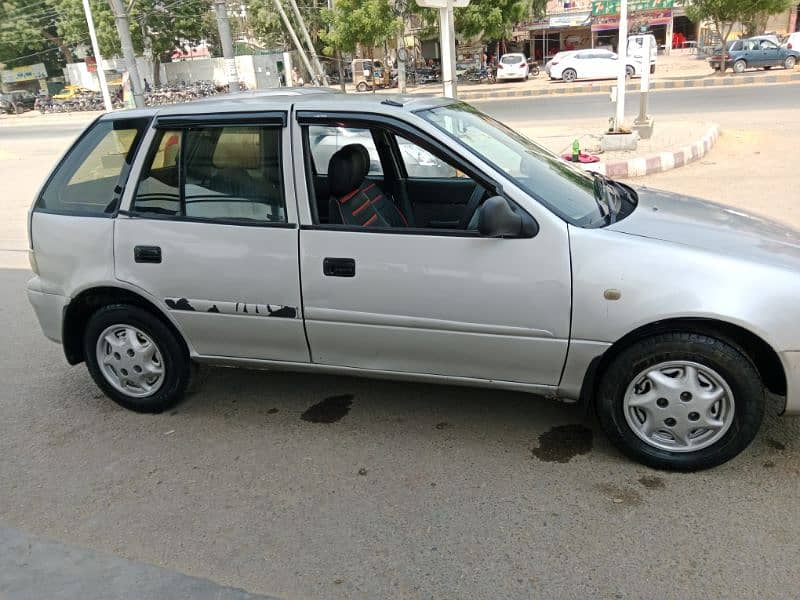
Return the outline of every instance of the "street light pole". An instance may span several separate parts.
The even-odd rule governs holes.
[[[240,91],[240,84],[237,71],[231,31],[227,11],[226,0],[214,0],[218,28],[229,89],[232,93]]]
[[[141,79],[140,77],[129,26],[127,11],[121,0],[107,0],[115,17],[116,26],[120,40],[121,49],[126,63],[135,107],[140,108],[145,106]]]
[[[618,54],[619,67],[617,81],[616,116],[614,125],[614,130],[619,132],[623,124],[625,108],[625,97],[627,73],[627,39],[628,29],[627,0],[620,0],[620,13],[618,43],[617,56]]]
[[[327,86],[329,85],[328,79],[320,63],[310,36],[302,16],[295,0],[288,0],[291,6],[305,40],[315,68],[316,69],[320,84]]]
[[[447,0],[446,5],[439,8],[441,45],[441,60],[443,87],[443,96],[451,98],[457,98],[457,88],[455,78],[455,55],[454,16],[452,0]]]
[[[110,96],[102,63],[103,59],[100,52],[90,5],[88,0],[83,0],[83,7],[88,27],[94,55],[96,60],[97,72],[105,108],[107,112],[113,110],[113,105]]]

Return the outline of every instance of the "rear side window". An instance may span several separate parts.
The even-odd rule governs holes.
[[[95,216],[109,215],[115,213],[136,150],[149,120],[140,118],[136,119],[120,119],[99,121],[79,139],[53,174],[36,203],[37,209],[56,213]]]
[[[280,156],[281,128],[273,126],[225,126],[160,131],[147,167],[142,174],[132,208],[135,213],[235,222],[286,223],[286,216]]]

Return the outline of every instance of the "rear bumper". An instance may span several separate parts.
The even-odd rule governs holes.
[[[783,414],[792,416],[796,416],[800,415],[800,351],[788,351],[780,353],[780,358],[783,364],[786,377],[787,388],[785,409]]]
[[[45,336],[49,339],[57,343],[62,343],[62,332],[63,310],[69,299],[64,296],[42,292],[37,289],[38,278],[34,277],[28,284],[27,291],[28,299],[33,307],[41,328]]]

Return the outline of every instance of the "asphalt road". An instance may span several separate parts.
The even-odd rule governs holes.
[[[797,109],[800,104],[800,84],[777,84],[766,86],[715,87],[706,89],[660,90],[650,93],[650,112],[658,119],[671,115],[694,114],[718,115],[751,111],[762,112]],[[614,110],[608,94],[581,94],[568,96],[548,96],[519,99],[504,99],[473,101],[475,105],[497,119],[509,123],[544,120],[564,120],[577,117],[581,118],[611,116]],[[626,115],[635,116],[639,110],[639,93],[629,93],[626,97]]]
[[[754,444],[737,459],[714,470],[691,475],[656,472],[630,462],[609,446],[593,419],[579,409],[516,393],[320,376],[202,368],[186,401],[174,411],[156,417],[123,411],[100,394],[83,367],[67,367],[59,347],[43,339],[23,292],[27,271],[23,252],[24,246],[24,213],[34,189],[78,127],[51,124],[30,135],[27,127],[0,128],[0,332],[0,524],[81,549],[85,569],[98,551],[257,593],[296,598],[687,598],[796,598],[797,560],[800,550],[800,420],[779,418],[773,404]],[[749,203],[754,210],[774,211],[779,191],[796,205],[800,198],[786,191],[796,169],[794,156],[785,151],[799,130],[796,111],[775,110],[750,121],[747,131],[759,137],[737,138],[734,130],[706,162],[675,171],[665,187],[691,186],[699,195]],[[758,101],[799,87],[749,88],[743,119]],[[733,160],[746,160],[750,170],[736,178],[726,169]],[[326,413],[329,423],[309,422],[307,411]],[[0,571],[0,596],[10,591],[8,575]],[[591,98],[558,98],[569,106]],[[23,554],[12,561],[17,568],[29,559]],[[730,123],[739,113],[726,111]]]

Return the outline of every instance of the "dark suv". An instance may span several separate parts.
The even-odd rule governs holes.
[[[760,68],[769,69],[776,65],[792,70],[800,57],[799,51],[778,46],[774,41],[765,37],[754,37],[746,39],[729,42],[725,54],[723,71],[732,68],[735,73],[741,73],[750,68]],[[722,54],[718,53],[709,59],[710,64],[713,69],[718,70],[723,59]]]
[[[18,114],[34,108],[36,97],[34,94],[26,90],[19,90],[0,94],[0,111],[10,114]]]

